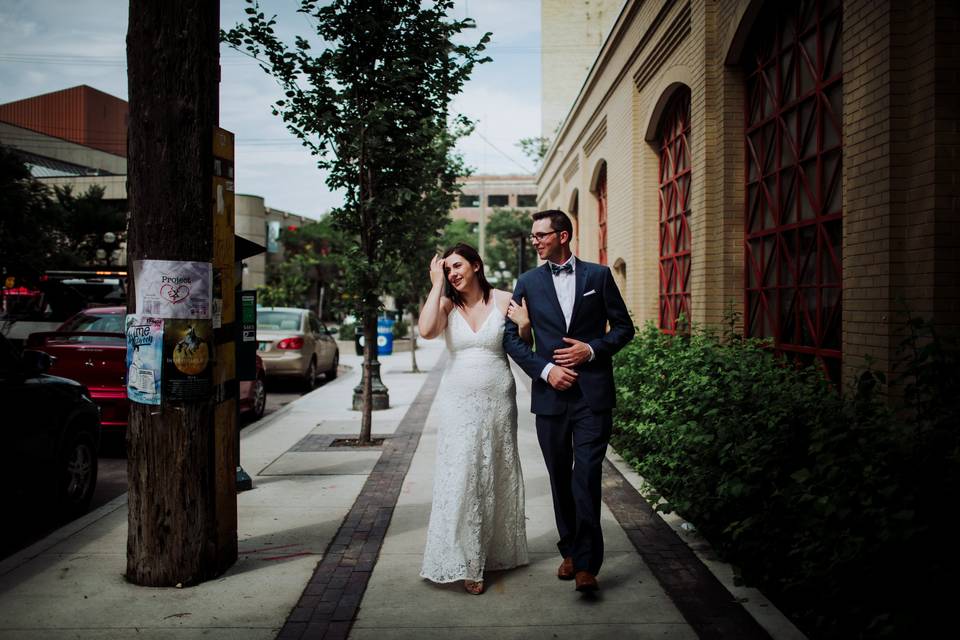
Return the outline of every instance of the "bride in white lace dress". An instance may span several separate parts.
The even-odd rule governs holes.
[[[439,418],[433,498],[421,576],[439,584],[463,580],[466,591],[476,594],[483,593],[483,571],[508,569],[528,564],[523,482],[517,445],[517,414],[515,381],[502,345],[505,317],[511,297],[509,293],[493,290],[483,275],[482,261],[474,248],[460,243],[431,262],[430,271],[433,287],[419,316],[419,331],[426,339],[444,335],[450,357],[440,385],[434,412]]]

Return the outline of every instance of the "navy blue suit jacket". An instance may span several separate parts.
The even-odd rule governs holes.
[[[568,337],[590,344],[596,359],[576,366],[579,387],[591,410],[600,411],[614,408],[616,399],[611,357],[631,340],[635,332],[633,323],[619,290],[608,267],[575,259],[575,299],[569,330],[566,326],[548,263],[521,275],[513,292],[515,302],[525,297],[534,335],[535,349],[520,338],[516,324],[507,319],[503,341],[504,349],[532,379],[531,412],[541,415],[555,415],[565,412],[570,391],[556,391],[539,376],[547,363],[552,362],[554,350],[570,346],[561,339]]]

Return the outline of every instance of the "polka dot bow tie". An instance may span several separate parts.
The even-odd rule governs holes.
[[[573,266],[571,263],[567,263],[562,266],[560,266],[550,263],[550,267],[553,275],[558,275],[562,273],[573,273]]]

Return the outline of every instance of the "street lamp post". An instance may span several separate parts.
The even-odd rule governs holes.
[[[520,233],[517,237],[518,247],[518,277],[526,271],[525,241],[525,235]]]

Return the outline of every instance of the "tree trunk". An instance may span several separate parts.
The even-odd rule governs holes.
[[[411,373],[419,373],[420,371],[418,367],[416,356],[418,323],[418,313],[411,313],[411,322],[410,326],[411,342],[411,360],[412,366]],[[422,299],[420,302],[419,308],[422,308]]]
[[[131,211],[128,262],[145,259],[211,262],[213,257],[212,187],[213,173],[213,133],[218,119],[219,35],[219,3],[170,0],[162,3],[130,2],[127,42],[129,101],[128,155],[128,196]],[[233,451],[217,451],[212,391],[202,399],[172,403],[165,393],[159,407],[131,402],[127,440],[128,462],[128,508],[127,579],[137,584],[151,586],[192,585],[220,574],[236,560],[236,525],[218,532],[217,509],[230,509],[217,494],[217,478],[224,464],[217,456],[232,458]],[[128,292],[128,310],[136,313],[133,277]],[[235,489],[232,498],[235,518]]]
[[[377,340],[377,318],[375,313],[368,309],[363,318],[364,342],[364,356],[362,386],[362,396],[363,400],[362,409],[361,430],[359,438],[359,444],[367,444],[371,442],[373,401],[373,363],[377,356],[378,347]]]

